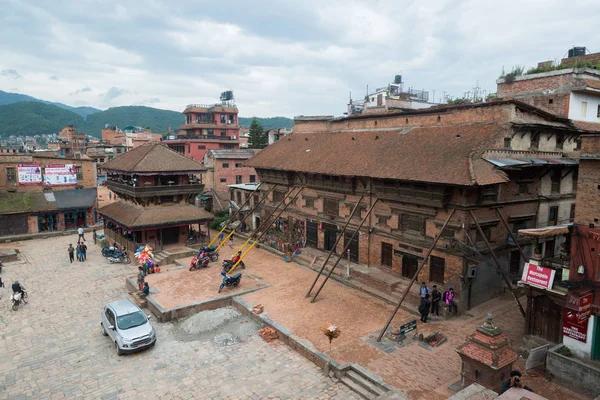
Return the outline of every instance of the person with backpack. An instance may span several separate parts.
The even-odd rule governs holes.
[[[444,293],[444,300],[448,307],[448,312],[451,313],[454,311],[455,316],[456,315],[458,311],[457,305],[455,301],[455,296],[454,289],[450,286],[449,290]]]

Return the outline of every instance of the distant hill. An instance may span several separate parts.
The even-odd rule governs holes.
[[[107,110],[98,112],[88,116],[85,127],[85,132],[96,136],[100,136],[102,128],[107,124],[123,127],[131,125],[145,128],[150,127],[152,132],[161,133],[167,132],[170,124],[173,131],[177,130],[185,121],[185,117],[182,113],[173,111],[165,110],[142,106],[125,106],[111,108]],[[84,128],[78,129],[84,132]]]
[[[31,96],[17,93],[13,93],[7,92],[0,90],[0,106],[10,104],[21,102],[26,102],[30,101],[39,102],[46,104],[52,104],[64,109],[68,110],[80,115],[85,119],[89,115],[101,111],[101,110],[91,107],[74,107],[61,103],[55,102],[51,102],[35,98]]]
[[[79,126],[85,123],[82,116],[71,111],[58,107],[54,105],[31,101],[15,103],[0,106],[0,138],[5,138],[11,135],[21,136],[56,133],[66,125],[72,125]]]
[[[257,119],[262,125],[265,130],[275,129],[282,128],[292,128],[294,123],[293,119],[285,117],[273,117],[263,118],[257,117]],[[239,117],[238,120],[240,126],[249,127],[253,118]]]

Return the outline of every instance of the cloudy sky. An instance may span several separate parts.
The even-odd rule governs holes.
[[[346,0],[236,0],[220,1],[182,0],[176,1],[0,0],[0,90],[23,93],[46,100],[102,108],[125,105],[143,105],[180,111],[189,103],[214,103],[222,90],[233,89],[241,116],[287,116],[344,113],[350,91],[355,99],[363,98],[367,84],[371,88],[386,86],[395,74],[402,73],[406,86],[428,90],[438,101],[444,93],[460,97],[478,83],[482,90],[495,91],[495,80],[503,69],[518,64],[530,67],[543,60],[561,58],[572,45],[586,46],[593,52],[600,52],[600,36],[596,33],[600,12],[597,0],[519,0],[416,0],[362,1]]]

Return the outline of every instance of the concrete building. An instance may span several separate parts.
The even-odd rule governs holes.
[[[59,133],[58,139],[50,141],[48,144],[48,150],[58,150],[63,157],[81,157],[81,155],[85,154],[87,144],[86,135],[82,133],[78,133],[76,127],[72,125],[67,125]]]
[[[235,184],[252,183],[259,182],[257,174],[254,168],[245,166],[245,162],[261,150],[253,149],[238,149],[236,150],[208,150],[203,159],[203,163],[206,168],[206,177],[205,182],[207,191],[218,198],[213,198],[213,207],[220,209],[224,208],[228,205],[229,191],[229,185]]]
[[[127,151],[125,144],[110,144],[101,142],[99,143],[89,144],[86,152],[87,156],[96,162],[97,174],[97,183],[102,184],[106,179],[106,173],[103,168],[103,164],[119,156]]]
[[[175,139],[166,140],[165,144],[177,152],[200,162],[208,150],[219,149],[235,150],[239,148],[239,138],[238,111],[233,98],[233,92],[228,91],[221,93],[221,103],[211,105],[189,104],[183,112],[186,118],[186,123],[180,127]]]
[[[267,134],[268,140],[268,144],[270,145],[274,143],[284,137],[293,133],[293,129],[289,128],[281,128],[277,129],[272,129],[265,132]]]
[[[200,208],[191,205],[197,195],[201,193],[204,187],[199,177],[206,169],[200,164],[171,150],[167,146],[153,143],[140,146],[104,164],[108,176],[107,183],[108,188],[119,196],[120,201],[112,203],[100,209],[99,213],[104,217],[105,233],[111,242],[115,241],[131,249],[136,249],[140,245],[146,243],[160,251],[170,245],[185,245],[188,238],[190,225],[205,224],[213,220],[213,215]]]
[[[132,126],[128,126],[121,129],[111,125],[107,125],[102,130],[102,142],[115,145],[124,145],[127,151],[140,146],[140,145],[148,143],[157,143],[163,140],[163,134],[152,133],[150,128],[144,128]]]
[[[33,153],[1,153],[0,158],[0,236],[69,230],[91,225],[96,222],[95,208],[97,195],[95,162],[91,159],[50,156]]]
[[[283,230],[297,232],[298,240],[307,246],[327,251],[331,249],[355,205],[360,208],[334,251],[340,252],[349,244],[350,260],[382,272],[376,285],[392,294],[401,293],[452,210],[457,210],[433,251],[433,256],[417,278],[445,288],[452,286],[458,294],[460,309],[464,310],[490,299],[503,291],[502,273],[515,283],[521,275],[523,263],[518,250],[508,237],[509,230],[515,233],[520,229],[551,225],[564,218],[568,221],[574,200],[573,176],[578,160],[577,143],[579,131],[570,121],[517,101],[501,101],[492,103],[432,107],[424,110],[353,115],[346,118],[304,117],[295,120],[294,134],[268,147],[247,162],[257,170],[263,193],[276,185],[261,212],[263,219],[294,187],[303,188],[301,195],[282,215]],[[351,236],[374,203],[375,208],[352,241]],[[494,263],[486,243],[489,243],[501,262],[501,273]],[[529,250],[532,241],[519,241],[522,247]],[[563,243],[555,242],[551,245],[557,253]],[[507,223],[507,228],[498,214],[498,209]],[[477,222],[482,227],[483,237],[477,228]]]
[[[260,193],[256,191],[260,184],[261,183],[244,183],[229,185],[229,200],[230,212],[234,212],[241,209],[237,220],[245,220],[240,230],[245,231],[249,229],[251,230],[255,230],[259,227],[261,220],[261,216],[259,211],[254,211],[250,218],[246,218],[246,214],[252,210],[260,202]]]
[[[502,98],[514,98],[532,105],[561,117],[572,119],[581,129],[600,131],[600,70],[593,68],[586,67],[586,62],[600,62],[600,52],[585,56],[574,56],[561,60],[560,69],[556,69],[551,62],[541,62],[533,73],[527,73],[521,76],[499,79],[497,83],[497,97]]]

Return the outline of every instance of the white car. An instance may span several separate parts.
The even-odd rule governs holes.
[[[150,316],[146,316],[139,307],[128,300],[119,300],[107,304],[104,308],[101,319],[101,333],[105,336],[109,336],[114,341],[117,354],[120,355],[136,351],[154,346],[156,342],[156,333],[149,321]]]

